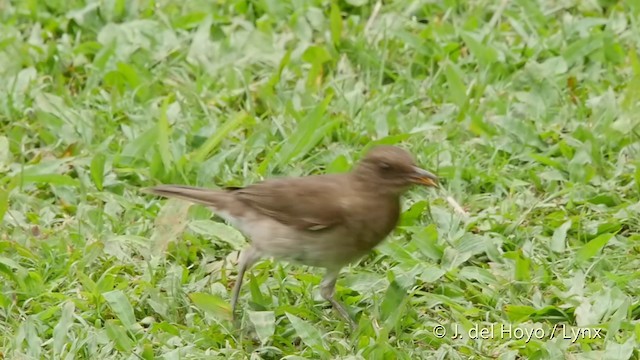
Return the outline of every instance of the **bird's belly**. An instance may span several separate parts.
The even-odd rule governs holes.
[[[363,255],[363,251],[343,241],[339,241],[319,235],[320,236],[307,236],[300,238],[293,238],[286,236],[274,237],[269,239],[265,239],[260,246],[264,245],[264,253],[277,259],[304,265],[329,268],[343,266],[358,259]]]
[[[296,230],[271,219],[264,219],[251,225],[250,229],[247,225],[242,230],[250,239],[254,246],[263,254],[277,259],[299,264],[324,268],[343,266],[363,256],[369,249],[361,249],[356,240],[348,236],[342,228],[313,231],[306,231]]]

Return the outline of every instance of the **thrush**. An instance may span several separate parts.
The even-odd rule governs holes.
[[[406,150],[392,146],[377,146],[369,150],[358,164],[349,173],[315,175],[293,178],[273,178],[244,187],[217,190],[179,185],[163,185],[144,189],[148,193],[186,200],[209,207],[213,212],[243,233],[251,243],[241,251],[238,263],[238,272],[231,299],[232,314],[236,313],[236,308],[245,272],[260,259],[268,257],[308,266],[325,268],[326,272],[321,282],[320,293],[353,327],[355,323],[344,306],[335,297],[335,285],[341,269],[365,256],[395,228],[401,212],[400,196],[415,184],[434,187],[439,183],[436,175],[416,166],[414,159]]]

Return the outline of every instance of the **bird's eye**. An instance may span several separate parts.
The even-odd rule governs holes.
[[[380,169],[381,169],[386,171],[391,169],[391,167],[388,163],[384,162],[380,162],[379,165]]]

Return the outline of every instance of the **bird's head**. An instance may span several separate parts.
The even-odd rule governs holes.
[[[354,169],[353,173],[359,180],[371,185],[378,187],[381,191],[399,194],[407,190],[411,185],[416,184],[431,187],[438,187],[438,180],[437,176],[430,172],[416,166],[414,159],[407,151],[395,146],[376,146],[369,150],[364,157]]]

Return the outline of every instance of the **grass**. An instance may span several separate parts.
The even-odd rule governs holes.
[[[0,2],[0,346],[6,359],[200,359],[205,358],[484,359],[640,359],[640,118],[640,7],[634,1],[413,1],[203,1],[46,0]],[[272,176],[346,171],[361,155],[363,150],[375,143],[398,144],[412,150],[420,164],[443,178],[444,192],[414,189],[405,198],[401,226],[372,254],[344,272],[338,283],[338,296],[358,318],[359,328],[353,333],[317,293],[322,271],[263,260],[251,270],[241,297],[243,331],[231,326],[228,301],[235,278],[235,259],[246,239],[202,207],[148,197],[137,189],[162,182],[208,186],[239,186]],[[468,219],[456,214],[444,198],[450,194],[470,212]]]

